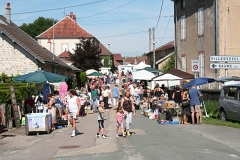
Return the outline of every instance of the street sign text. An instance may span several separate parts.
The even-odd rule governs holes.
[[[240,62],[240,56],[210,56],[210,62]]]
[[[210,68],[213,69],[240,69],[240,64],[235,64],[227,63],[223,64],[222,62],[222,64],[218,63],[210,63]]]

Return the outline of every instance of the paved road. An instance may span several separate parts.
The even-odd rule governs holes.
[[[106,128],[107,139],[99,139],[95,138],[97,127],[97,114],[79,118],[78,128],[83,134],[74,137],[70,137],[72,131],[70,127],[56,130],[49,135],[44,134],[37,136],[26,136],[13,131],[5,134],[13,135],[0,139],[0,159],[9,160],[18,159],[16,160],[41,159],[54,159],[58,160],[79,159],[87,160],[92,159],[104,160],[113,159],[140,160],[144,159],[149,160],[155,159],[180,160],[204,159],[209,160],[231,160],[240,159],[240,130],[231,128],[207,125],[159,125],[154,121],[142,116],[139,110],[136,117],[134,117],[131,131],[135,133],[130,137],[122,138],[123,137],[115,138],[115,111],[111,110],[107,115]],[[65,149],[60,148],[64,146],[70,147],[74,145],[79,148]]]

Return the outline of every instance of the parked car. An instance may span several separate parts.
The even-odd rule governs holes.
[[[239,83],[235,83],[237,84],[225,85],[223,86],[220,93],[219,104],[219,108],[220,118],[225,121],[228,120],[240,121],[240,85]]]

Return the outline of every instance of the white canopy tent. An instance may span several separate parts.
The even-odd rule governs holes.
[[[134,68],[135,70],[142,69],[146,67],[150,67],[150,65],[148,65],[142,62],[141,61],[138,65],[134,66]]]
[[[180,85],[180,80],[182,80],[182,78],[168,73],[164,74],[163,74],[156,77],[152,79],[152,82],[157,83],[161,83],[168,87],[179,85]],[[155,86],[153,83],[152,86]]]
[[[132,73],[132,75],[134,80],[150,80],[154,77],[156,76],[152,73],[148,71],[144,70],[139,70],[141,71],[136,71]]]

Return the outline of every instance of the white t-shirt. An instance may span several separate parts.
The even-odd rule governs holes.
[[[103,97],[108,97],[109,95],[109,90],[105,89],[107,90],[103,90],[102,93]]]
[[[76,96],[72,96],[74,97],[70,98],[69,103],[69,111],[72,112],[77,112],[78,110],[77,98],[79,97]]]
[[[132,84],[129,85],[130,91],[130,93],[133,95],[135,95],[135,90]]]

